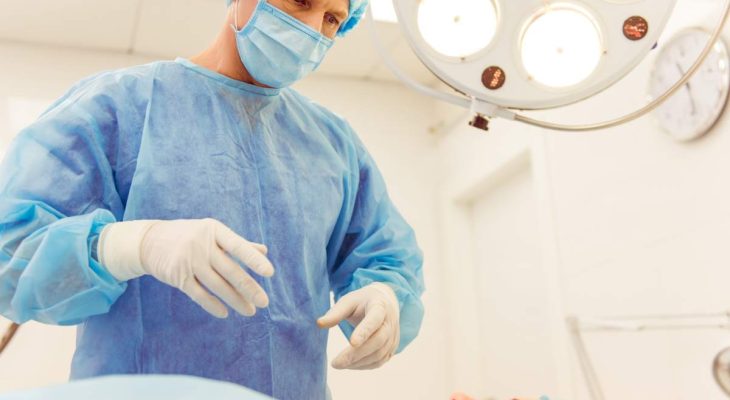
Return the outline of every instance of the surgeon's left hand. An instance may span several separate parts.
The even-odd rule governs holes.
[[[351,346],[340,353],[332,363],[333,368],[340,369],[365,370],[379,368],[389,361],[395,353],[399,345],[400,337],[400,325],[399,321],[400,311],[399,303],[393,289],[382,283],[374,283],[370,285],[343,296],[332,308],[329,312],[317,321],[320,328],[331,328],[346,320],[356,327],[350,338]]]

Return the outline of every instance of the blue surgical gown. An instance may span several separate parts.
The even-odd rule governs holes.
[[[417,335],[422,319],[422,257],[413,232],[389,199],[383,179],[369,154],[346,121],[290,89],[264,89],[233,80],[182,59],[103,73],[80,82],[15,139],[0,168],[0,313],[17,322],[32,320],[59,325],[79,324],[71,379],[114,374],[183,374],[233,382],[281,399],[322,399],[326,394],[327,332],[316,327],[316,319],[329,309],[331,290],[337,298],[374,282],[385,282],[395,289],[401,307],[401,350]],[[271,298],[270,306],[251,318],[233,314],[226,320],[214,319],[181,292],[148,276],[120,284],[96,261],[95,244],[104,225],[118,221],[149,219],[192,219],[217,218],[245,238],[268,245],[277,273],[272,279],[257,278]],[[352,333],[352,325],[341,324],[346,336]]]

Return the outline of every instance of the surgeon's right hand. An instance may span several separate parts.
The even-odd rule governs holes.
[[[268,250],[264,245],[250,242],[238,235],[222,223],[212,219],[166,221],[148,220],[114,223],[105,227],[101,233],[97,247],[99,261],[118,281],[126,281],[145,275],[149,275],[182,291],[209,313],[219,318],[227,318],[228,310],[218,297],[243,316],[254,316],[257,308],[266,308],[269,303],[268,296],[260,285],[235,260],[239,261],[251,271],[265,277],[272,277],[275,269],[266,256]]]

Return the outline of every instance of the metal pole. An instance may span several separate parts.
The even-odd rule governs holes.
[[[601,386],[599,378],[586,347],[583,339],[579,320],[575,317],[569,317],[566,321],[569,328],[574,348],[583,373],[587,388],[590,394],[591,400],[605,400],[605,396]]]
[[[16,334],[20,326],[19,324],[13,323],[6,331],[2,338],[1,340],[0,338],[0,354],[2,354],[5,349],[11,341]]]

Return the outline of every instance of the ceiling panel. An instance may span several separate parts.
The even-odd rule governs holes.
[[[369,78],[373,69],[380,59],[370,39],[369,31],[367,26],[362,26],[353,31],[344,38],[338,38],[335,45],[330,51],[327,57],[319,69],[319,73],[338,75],[342,75],[360,78]],[[393,24],[381,23],[377,23],[378,29],[385,43],[390,45],[399,38],[397,27]]]
[[[4,40],[87,49],[111,50],[157,58],[170,59],[178,56],[189,57],[199,53],[212,42],[222,25],[225,14],[224,0],[0,0],[0,40]],[[394,77],[384,66],[370,39],[369,28],[366,23],[346,37],[339,39],[317,73],[351,78],[395,81]],[[403,38],[396,24],[379,22],[375,24],[382,40],[404,71],[423,83],[433,84],[437,81],[421,64],[413,54]]]
[[[37,43],[109,50],[128,51],[134,29],[137,10],[141,0],[1,0],[0,5],[0,39],[30,43]]]
[[[393,40],[388,49],[390,56],[400,68],[410,76],[422,83],[432,86],[440,82],[421,62],[412,50],[405,38],[400,34],[397,40]],[[396,79],[383,62],[378,57],[378,61],[374,66],[370,74],[375,79]],[[397,25],[391,25],[395,28],[398,28]]]

